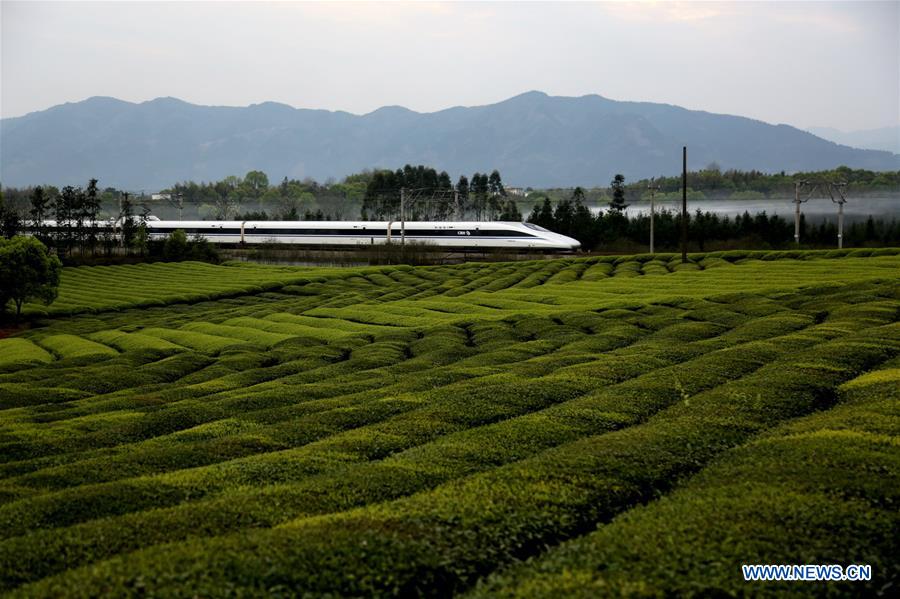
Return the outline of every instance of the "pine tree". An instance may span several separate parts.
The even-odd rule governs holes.
[[[625,180],[624,176],[620,174],[616,174],[611,184],[613,195],[612,201],[609,204],[610,209],[621,213],[627,208],[628,204],[625,203]]]

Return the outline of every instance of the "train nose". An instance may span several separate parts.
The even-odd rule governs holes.
[[[577,240],[573,238],[561,235],[560,234],[559,238],[561,245],[566,247],[566,249],[575,250],[579,249],[581,247],[581,243]]]

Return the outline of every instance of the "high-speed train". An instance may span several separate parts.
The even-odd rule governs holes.
[[[240,243],[255,244],[272,242],[313,246],[348,246],[408,242],[424,243],[439,247],[464,249],[469,248],[572,250],[579,248],[581,242],[531,223],[511,222],[474,222],[368,221],[164,221],[151,217],[147,224],[148,234],[153,239],[163,239],[176,230],[182,230],[190,237],[198,235],[214,243]]]

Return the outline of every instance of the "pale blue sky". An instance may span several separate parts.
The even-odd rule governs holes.
[[[109,2],[22,2],[3,0],[0,6],[2,35],[0,65],[0,115],[9,117],[100,94],[136,102],[169,95],[199,104],[242,105],[271,100],[295,106],[365,113],[384,105],[400,104],[419,111],[491,103],[534,88],[555,95],[599,94],[618,100],[655,101],[799,126],[831,126],[846,130],[900,125],[900,2],[805,2],[475,3]]]

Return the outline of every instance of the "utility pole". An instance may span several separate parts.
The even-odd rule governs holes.
[[[401,245],[405,247],[405,188],[400,188],[400,208],[401,230]]]
[[[846,202],[846,199],[843,190],[848,184],[845,182],[831,182],[829,185],[829,191],[832,201],[838,205],[838,248],[842,250],[843,244],[843,206]],[[834,192],[837,191],[839,199],[835,199]]]
[[[461,220],[460,208],[459,199],[459,194],[458,190],[454,188],[454,205],[455,213],[457,220]]]
[[[683,146],[683,162],[682,185],[682,219],[681,243],[682,263],[687,263],[687,201],[686,197],[687,181],[687,150],[686,146]]]
[[[650,195],[650,253],[654,254],[654,228],[655,206],[654,199],[655,201],[655,192],[659,190],[659,186],[654,184],[654,180],[652,178],[648,188]]]
[[[162,198],[172,207],[177,209],[179,214],[178,220],[182,222],[183,218],[184,196],[182,193],[172,192],[167,194],[161,194]]]
[[[800,197],[800,192],[801,188],[807,185],[807,181],[804,180],[795,182],[795,197],[794,201],[795,205],[795,228],[794,237],[795,243],[798,247],[800,243],[800,206],[801,202]]]
[[[800,207],[801,203],[807,202],[818,189],[818,184],[810,187],[810,182],[807,180],[802,180],[795,183],[795,198],[793,201],[795,204],[795,228],[794,239],[797,246],[800,244],[800,216],[801,218]],[[809,188],[809,191],[805,199],[800,200],[800,194],[805,188]]]

